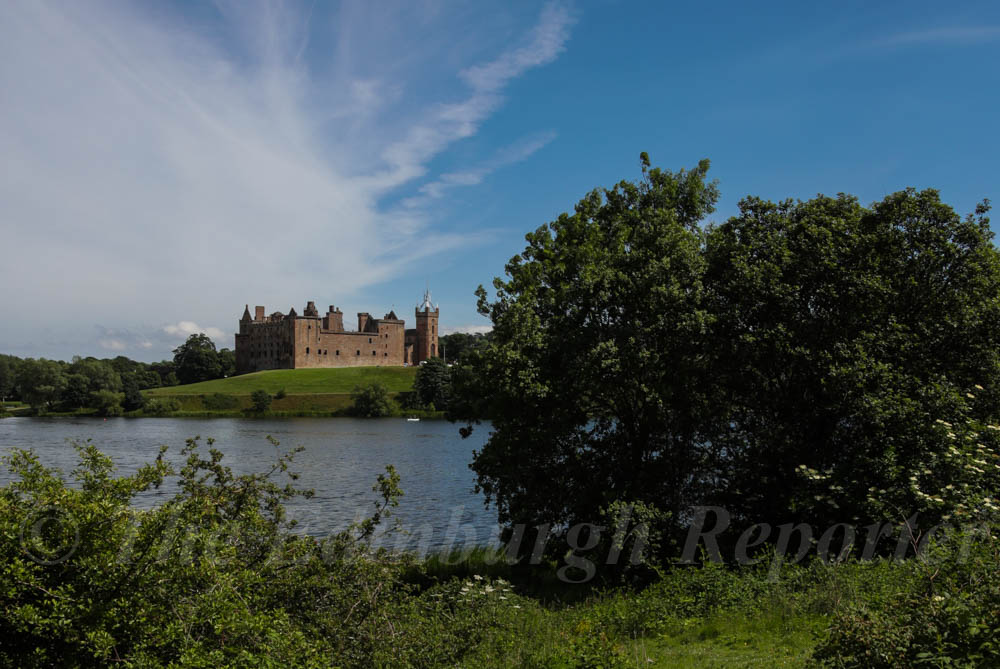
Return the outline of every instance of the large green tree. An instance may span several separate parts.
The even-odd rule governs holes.
[[[14,391],[16,378],[16,367],[17,359],[10,356],[0,355],[0,403],[4,402]]]
[[[456,371],[452,417],[467,420],[466,434],[479,417],[492,419],[491,436],[472,462],[481,489],[497,508],[501,523],[551,523],[558,528],[599,520],[614,503],[641,503],[671,514],[662,530],[681,532],[693,504],[722,504],[735,516],[734,527],[754,523],[866,521],[921,511],[930,523],[956,509],[929,503],[921,487],[947,488],[951,469],[940,465],[952,446],[948,432],[934,421],[995,420],[1000,414],[1000,256],[992,244],[985,203],[963,220],[932,191],[902,190],[867,208],[848,196],[776,204],[751,197],[741,203],[739,214],[718,227],[700,225],[718,197],[715,184],[706,181],[707,160],[691,171],[652,170],[643,155],[643,179],[589,194],[569,213],[527,235],[527,248],[506,265],[506,279],[495,279],[495,299],[479,288],[479,310],[493,321],[492,339]]]
[[[222,374],[222,367],[214,342],[204,333],[190,335],[186,342],[173,351],[176,376],[180,383],[186,384],[221,378]]]
[[[22,360],[19,366],[16,382],[19,396],[37,411],[43,411],[52,407],[60,398],[66,386],[66,376],[63,369],[63,365],[56,361],[44,359],[29,359]]]
[[[963,220],[931,190],[910,190],[895,193],[866,209],[848,195],[777,204],[753,198],[743,200],[739,214],[710,232],[706,241],[708,308],[713,315],[713,380],[726,395],[727,419],[718,423],[711,439],[725,457],[717,459],[715,500],[754,523],[756,518],[830,523],[857,518],[872,520],[887,505],[907,515],[923,507],[909,477],[927,478],[928,462],[951,447],[946,431],[935,428],[934,420],[989,419],[997,416],[1000,375],[1000,257],[991,241],[986,204]],[[802,464],[815,474],[803,477]],[[880,490],[878,505],[869,493]]]
[[[459,362],[465,351],[475,348],[485,342],[489,338],[487,334],[476,333],[472,334],[459,332],[441,336],[439,341],[442,357],[447,362],[455,363]]]
[[[414,383],[414,389],[423,405],[428,406],[433,405],[438,411],[447,409],[452,393],[451,368],[440,358],[435,357],[429,359],[421,364],[415,376]]]
[[[651,503],[678,516],[708,482],[695,474],[704,470],[706,455],[700,427],[712,409],[704,361],[710,318],[702,307],[704,264],[700,221],[712,211],[718,195],[716,183],[707,181],[708,160],[689,171],[652,170],[644,153],[639,183],[622,182],[610,189],[592,191],[569,213],[527,235],[527,248],[506,265],[507,280],[495,279],[496,299],[491,302],[482,286],[478,291],[479,311],[493,322],[492,342],[469,353],[469,367],[456,375],[454,418],[473,419],[487,415],[493,422],[489,440],[472,462],[480,487],[497,507],[501,523],[553,524],[558,527],[597,520],[615,501]]]
[[[218,353],[221,375],[223,377],[229,377],[234,375],[236,370],[236,364],[235,353],[232,349],[226,348],[221,348]]]

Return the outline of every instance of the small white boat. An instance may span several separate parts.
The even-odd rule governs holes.
[[[406,419],[409,422],[419,422],[421,418],[417,417],[410,417]]]

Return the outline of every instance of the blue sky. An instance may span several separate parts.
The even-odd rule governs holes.
[[[164,358],[190,332],[205,331],[228,347],[245,303],[285,311],[309,301],[382,315],[391,308],[408,320],[427,282],[442,309],[442,329],[480,329],[489,324],[475,313],[473,290],[502,272],[505,261],[523,248],[523,234],[557,217],[592,188],[639,176],[638,154],[647,150],[655,165],[676,170],[709,157],[723,196],[713,220],[727,219],[747,193],[773,199],[849,192],[868,203],[906,186],[934,187],[964,215],[983,198],[997,199],[1000,3],[940,3],[633,3],[597,0],[571,3],[388,2],[372,3],[3,3],[0,7],[0,286],[0,351],[23,356],[124,355],[147,360]]]

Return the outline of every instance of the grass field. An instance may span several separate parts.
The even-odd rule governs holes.
[[[359,368],[271,370],[193,384],[153,389],[145,392],[150,397],[193,395],[220,393],[231,395],[250,395],[253,391],[262,389],[273,394],[282,389],[289,395],[349,394],[356,386],[374,382],[382,383],[390,393],[411,391],[417,367],[357,367]]]

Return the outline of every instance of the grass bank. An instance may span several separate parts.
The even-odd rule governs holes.
[[[356,386],[378,382],[386,387],[394,401],[399,402],[402,394],[412,390],[417,367],[361,367],[357,368],[322,369],[272,370],[187,385],[159,388],[143,391],[148,400],[175,401],[178,409],[169,415],[180,417],[225,417],[254,415],[268,417],[314,416],[318,417],[347,416],[353,404],[351,393]],[[261,389],[272,395],[272,401],[269,411],[259,414],[253,414],[250,394]],[[396,414],[424,418],[443,418],[443,412],[402,410]],[[284,396],[277,397],[278,391],[284,391]]]
[[[265,390],[273,395],[283,389],[289,395],[313,396],[330,394],[347,395],[358,385],[377,382],[385,386],[390,393],[406,392],[412,389],[417,367],[359,367],[355,368],[322,369],[271,370],[192,384],[152,389],[144,392],[151,397],[212,394],[217,393],[242,396],[248,396],[256,390]]]

